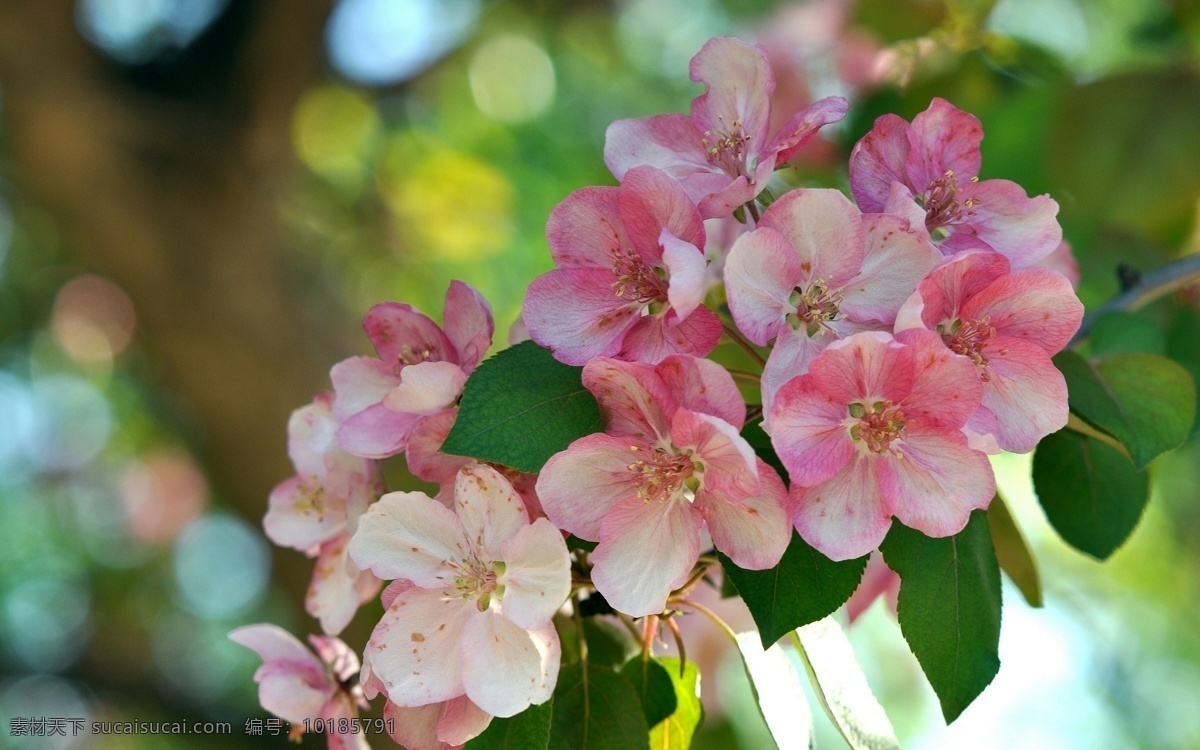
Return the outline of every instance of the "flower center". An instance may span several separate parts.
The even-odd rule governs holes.
[[[926,213],[926,226],[935,242],[944,239],[949,234],[943,227],[964,222],[967,218],[976,214],[974,207],[980,200],[970,199],[960,203],[957,197],[960,191],[953,170],[947,170],[943,176],[932,182],[927,186],[923,195],[916,196],[917,203],[923,207]],[[972,178],[972,183],[978,179]]]
[[[990,325],[990,316],[986,315],[979,319],[966,321],[956,320],[948,326],[939,323],[937,331],[949,349],[957,354],[968,357],[982,370],[980,377],[985,383],[990,379],[986,370],[989,361],[984,352],[991,340],[996,334],[995,328]]]
[[[396,357],[396,363],[393,367],[393,371],[397,376],[403,368],[407,366],[417,364],[431,360],[432,356],[432,347],[428,345],[413,347],[406,344],[400,347]]]
[[[850,416],[858,421],[850,426],[849,431],[853,440],[864,444],[871,453],[880,454],[889,451],[892,442],[902,436],[905,424],[903,412],[889,401],[885,400],[876,402],[868,408],[865,404],[855,402],[849,405],[848,409]]]
[[[806,291],[796,286],[789,298],[789,303],[795,308],[795,312],[787,314],[786,319],[794,331],[804,326],[809,337],[815,336],[824,329],[831,329],[830,323],[840,318],[839,307],[845,296],[840,288],[830,289],[825,280],[819,279],[811,284]]]
[[[646,502],[669,500],[681,495],[691,503],[700,485],[700,475],[703,470],[703,465],[693,460],[691,450],[680,454],[676,450],[657,447],[647,451],[644,446],[631,445],[629,449],[639,457],[626,467],[633,474],[638,485],[637,496]]]
[[[651,268],[639,257],[631,252],[614,249],[612,271],[614,280],[611,285],[617,297],[639,304],[646,304],[667,299],[662,284],[666,273]]]
[[[720,169],[731,177],[750,176],[747,160],[748,156],[748,144],[751,138],[745,131],[740,119],[734,121],[728,129],[705,132],[701,139],[708,163]],[[723,118],[717,118],[724,125]]]
[[[493,562],[484,562],[476,558],[470,558],[461,561],[452,560],[447,563],[456,572],[451,584],[463,601],[475,600],[477,608],[484,612],[490,604],[493,594],[498,599],[504,595],[504,587],[498,584],[497,579],[505,572],[505,564],[499,561]]]

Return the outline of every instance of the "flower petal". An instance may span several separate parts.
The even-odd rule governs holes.
[[[622,253],[631,246],[617,211],[618,187],[584,187],[571,193],[551,211],[546,230],[552,258],[558,268],[590,267],[607,269],[611,267],[614,250]]]
[[[702,489],[717,488],[737,500],[759,492],[760,488],[755,453],[749,444],[732,425],[716,417],[681,409],[673,415],[671,429],[671,443],[681,450],[692,450],[694,460],[704,465]]]
[[[962,232],[977,237],[997,252],[1006,256],[1015,268],[1032,266],[1050,255],[1062,241],[1062,230],[1057,220],[1059,205],[1046,194],[1030,198],[1021,186],[1006,180],[987,180],[965,185],[959,196],[960,201],[972,201],[975,213],[967,222],[954,228],[955,233]]]
[[[539,628],[547,624],[571,594],[570,556],[561,532],[547,519],[538,519],[501,544],[500,558],[506,564],[505,572],[496,581],[505,588],[501,603],[503,615],[525,629]]]
[[[370,570],[383,580],[407,579],[420,586],[434,588],[449,585],[452,572],[445,564],[450,559],[463,559],[469,552],[469,545],[464,536],[458,515],[421,492],[392,492],[385,495],[370,507],[360,520],[358,530],[350,541],[350,556],[360,568]]]
[[[628,435],[650,442],[669,433],[666,415],[676,408],[673,396],[668,390],[654,367],[640,362],[624,362],[620,360],[597,358],[584,365],[581,382],[596,398],[608,433],[614,435]]]
[[[670,395],[676,407],[718,417],[740,430],[745,422],[746,407],[739,390],[731,375],[722,366],[711,360],[681,355],[666,358],[654,368]]]
[[[703,521],[702,516],[681,497],[662,501],[646,501],[635,496],[626,499],[610,508],[602,523],[599,545],[590,557],[593,563],[592,580],[597,589],[616,610],[635,617],[661,613],[671,590],[685,582],[699,555],[699,536]]]
[[[696,504],[704,518],[715,547],[741,568],[752,570],[764,570],[778,564],[790,541],[791,527],[785,507],[787,491],[782,481],[772,468],[758,458],[757,471],[761,486],[760,492],[744,498],[734,498],[722,492],[706,492],[697,495]]]
[[[559,661],[557,636],[549,643],[536,641],[528,632],[492,609],[468,620],[464,630],[462,644],[464,654],[462,679],[467,695],[481,710],[498,717],[509,717],[521,712],[544,695],[546,683],[556,681]]]
[[[481,734],[489,725],[493,717],[473,703],[470,699],[463,695],[445,702],[440,719],[437,724],[436,733],[437,739],[453,747],[459,747]]]
[[[696,307],[686,320],[680,320],[674,309],[668,309],[665,314],[642,316],[627,331],[621,350],[616,356],[623,359],[655,364],[674,354],[685,354],[700,357],[707,355],[716,347],[722,332],[722,324],[716,314],[706,307]]]
[[[364,318],[363,327],[384,364],[389,366],[399,363],[407,363],[414,354],[423,360],[458,362],[456,349],[440,328],[426,315],[407,304],[392,302],[385,302],[373,306]]]
[[[699,172],[711,173],[714,169],[708,164],[699,132],[692,123],[691,116],[680,114],[666,114],[646,118],[617,120],[607,127],[604,152],[605,164],[620,182],[629,170],[642,165],[654,166],[686,184],[686,178]],[[703,196],[688,192],[695,201]]]
[[[463,532],[472,548],[481,560],[492,561],[501,559],[501,545],[530,523],[522,500],[507,479],[493,468],[477,462],[465,467],[458,473],[455,484],[455,509],[462,523]]]
[[[821,280],[830,288],[841,287],[859,272],[863,263],[865,235],[860,211],[839,191],[832,189],[796,189],[782,196],[764,212],[760,226],[772,228],[781,233],[793,247],[800,262],[802,272],[801,284],[806,286],[813,281]]]
[[[722,133],[739,124],[750,137],[750,148],[756,150],[767,141],[770,115],[770,96],[776,86],[765,48],[730,37],[711,38],[691,60],[689,68],[691,80],[706,85],[706,92],[692,100],[692,120],[699,132]]]
[[[352,620],[360,605],[372,599],[380,589],[381,582],[369,571],[360,571],[348,557],[349,534],[334,539],[322,545],[305,598],[305,610],[320,622],[323,632],[333,635],[340,633]]]
[[[786,328],[785,316],[796,308],[788,299],[805,275],[801,268],[801,261],[795,250],[783,234],[769,227],[761,227],[738,238],[727,256],[724,273],[729,307],[739,330],[752,342],[763,347]]]
[[[400,383],[400,378],[392,366],[372,357],[352,357],[338,363],[331,369],[330,377],[336,393],[333,409],[336,416],[343,420],[373,405],[380,403],[387,394]]]
[[[523,303],[523,316],[531,338],[541,346],[551,349],[558,361],[579,366],[596,357],[615,355],[620,349],[626,332],[639,318],[643,305],[617,297],[612,286],[613,274],[609,268],[570,268],[551,271],[536,278],[529,286]]]
[[[1052,356],[1065,347],[1080,326],[1083,315],[1083,307],[1065,276],[1046,268],[1028,268],[1015,271],[994,281],[964,304],[962,314],[965,319],[979,319],[986,315],[997,336],[1022,339],[1038,346]]]
[[[926,187],[950,171],[959,184],[967,183],[978,175],[981,163],[980,146],[983,136],[982,126],[975,116],[963,111],[941,98],[934,98],[929,107],[914,118],[906,134],[911,147],[906,159],[905,168],[908,184],[916,191],[924,191]]]
[[[978,382],[979,376],[972,361],[967,357],[953,353],[934,332],[914,328],[897,334],[896,338],[913,352],[913,381],[911,390],[901,404],[905,415],[939,420],[956,428],[962,427],[978,408],[983,397],[983,387]]]
[[[653,267],[660,264],[662,259],[661,234],[665,230],[674,237],[697,248],[703,248],[705,243],[703,222],[699,211],[680,183],[662,171],[651,166],[639,166],[626,173],[618,190],[617,203],[618,214],[635,252],[649,266]]]
[[[889,334],[877,332],[864,332],[830,344],[810,365],[809,370],[816,388],[835,401],[845,405],[857,401],[868,403],[881,399],[899,403],[913,389],[913,351],[896,341]]]
[[[347,528],[344,498],[328,495],[321,485],[305,481],[302,477],[294,476],[277,485],[269,495],[269,508],[263,520],[264,531],[273,543],[308,553],[324,542],[344,532]]]
[[[871,131],[858,142],[852,151],[849,164],[851,188],[855,200],[862,211],[876,213],[884,211],[893,182],[903,182],[907,176],[905,167],[910,149],[908,137],[909,123],[897,115],[886,114],[876,119]]]
[[[826,97],[811,104],[794,114],[779,130],[772,138],[764,151],[768,153],[775,153],[775,165],[782,165],[789,161],[805,146],[815,138],[821,127],[841,121],[847,112],[849,105],[843,97]]]
[[[442,702],[410,707],[399,706],[388,700],[384,707],[383,716],[390,736],[398,745],[409,750],[451,750],[451,746],[437,738],[437,729],[446,704]]]
[[[334,690],[333,685],[320,685],[325,673],[323,669],[316,672],[297,668],[295,663],[274,661],[263,664],[255,674],[255,679],[259,684],[259,700],[264,709],[293,724],[302,724],[307,719],[318,718]]]
[[[365,660],[369,660],[372,676],[382,682],[391,701],[401,706],[418,706],[451,699],[464,693],[462,674],[464,665],[462,642],[464,630],[469,620],[481,615],[473,606],[456,597],[447,597],[443,591],[413,587],[400,594],[384,614],[370,636],[365,649]]]
[[[963,308],[968,300],[981,292],[994,282],[1009,273],[1009,262],[1003,255],[990,251],[969,251],[957,255],[943,263],[933,270],[918,284],[913,296],[906,301],[897,317],[895,328],[896,333],[911,328],[923,327],[932,330],[942,323],[949,323],[964,317]]]
[[[440,449],[456,420],[457,408],[451,408],[420,420],[411,431],[405,454],[407,466],[414,476],[425,481],[443,485],[452,483],[462,467],[472,462],[470,458],[443,453]]]
[[[988,381],[983,384],[983,405],[995,415],[997,425],[996,440],[1001,449],[1019,453],[1031,452],[1042,438],[1065,427],[1068,419],[1068,391],[1063,375],[1053,364],[1048,353],[1036,344],[1013,338],[996,338],[991,342],[987,352],[989,360],[987,367]]]
[[[486,354],[493,340],[495,326],[491,306],[478,291],[463,282],[455,280],[450,283],[445,299],[444,318],[445,333],[458,354],[458,362],[464,372],[470,374]]]
[[[844,297],[839,307],[840,311],[856,321],[872,321],[891,326],[895,321],[897,311],[917,286],[942,260],[942,255],[932,244],[910,229],[909,221],[886,214],[870,214],[863,217],[865,229],[865,248],[861,271],[841,289]]]
[[[422,415],[431,415],[451,405],[461,392],[468,376],[456,363],[428,361],[406,366],[400,372],[401,382],[382,400],[385,406],[395,412]]]
[[[392,411],[381,403],[377,403],[347,418],[336,434],[338,441],[344,450],[354,454],[371,458],[383,458],[402,452],[406,447],[411,430],[424,415]]]
[[[873,464],[878,460],[860,453],[841,471],[826,481],[807,488],[793,486],[793,523],[803,539],[832,560],[839,561],[860,557],[876,549],[886,536],[892,522],[890,510],[884,503],[876,478]]]
[[[703,253],[693,245],[677,238],[667,229],[662,229],[659,239],[663,252],[663,262],[668,271],[668,301],[680,319],[684,319],[703,302],[706,291],[706,279],[707,261]]]
[[[546,516],[558,527],[583,539],[594,541],[600,539],[602,519],[620,501],[636,497],[639,486],[629,467],[638,453],[630,449],[651,450],[651,441],[595,433],[575,441],[566,450],[551,457],[544,466],[537,481],[536,490]]]
[[[791,380],[779,390],[773,403],[770,423],[773,446],[787,469],[793,483],[803,486],[812,486],[827,480],[846,468],[854,457],[855,449],[845,423],[849,417],[848,404],[832,398],[821,391],[811,375],[802,375]]]
[[[264,623],[243,626],[230,631],[227,636],[230,640],[255,652],[264,662],[273,661],[284,661],[307,663],[317,669],[324,669],[322,665],[313,654],[299,639],[279,626]]]

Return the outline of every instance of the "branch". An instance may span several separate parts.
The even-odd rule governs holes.
[[[1109,312],[1135,310],[1190,283],[1200,282],[1200,254],[1190,254],[1142,276],[1139,281],[1085,316],[1079,329],[1067,347],[1074,346],[1087,337],[1097,320]]]

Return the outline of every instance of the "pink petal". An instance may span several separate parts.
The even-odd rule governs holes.
[[[364,470],[366,463],[360,458],[348,455],[339,449],[335,437],[339,423],[332,413],[332,399],[329,393],[317,395],[313,402],[293,411],[288,420],[288,454],[298,474],[324,477],[327,471],[326,456],[337,457],[346,462],[344,467],[348,470]]]
[[[361,667],[357,653],[338,637],[325,635],[309,635],[308,639],[319,659],[329,667],[335,679],[344,681],[359,674]]]
[[[831,399],[844,405],[857,401],[869,404],[877,400],[900,401],[910,392],[913,384],[913,354],[911,349],[902,345],[886,333],[864,332],[830,344],[812,363],[809,368],[813,385]]]
[[[618,214],[635,251],[647,265],[652,267],[660,264],[662,257],[661,236],[664,230],[674,237],[697,248],[704,248],[705,238],[702,218],[695,204],[678,181],[652,166],[639,166],[626,173],[618,190],[617,204]]]
[[[722,333],[722,324],[717,315],[706,307],[697,307],[686,320],[680,320],[673,309],[669,309],[663,314],[642,316],[631,326],[625,336],[621,350],[615,355],[622,359],[655,364],[674,354],[685,354],[700,357],[707,355],[716,347]]]
[[[420,586],[435,588],[450,585],[453,574],[446,564],[449,559],[464,559],[470,550],[457,515],[438,502],[419,492],[391,492],[372,505],[360,520],[358,529],[350,542],[350,556],[360,568],[370,570],[383,580],[406,579]]]
[[[884,503],[873,465],[878,460],[858,453],[855,458],[840,472],[824,482],[808,488],[793,486],[793,524],[804,540],[832,560],[839,561],[860,557],[876,549],[886,536],[892,522],[890,509]]]
[[[348,555],[349,535],[334,539],[322,546],[305,599],[305,610],[320,622],[323,632],[333,635],[340,633],[350,622],[360,606],[373,598],[379,590],[381,583],[370,571],[360,571]]]
[[[978,237],[997,252],[1006,256],[1016,268],[1028,267],[1042,260],[1055,250],[1062,240],[1062,230],[1057,220],[1058,204],[1046,195],[1029,198],[1021,186],[1006,180],[989,180],[976,183],[969,183],[963,187],[959,197],[960,202],[973,200],[975,215],[965,223],[953,229]]]
[[[376,626],[366,646],[365,657],[370,663],[371,674],[382,682],[390,700],[398,705],[417,706],[451,699],[464,693],[462,639],[467,622],[480,614],[473,605],[456,598],[446,597],[443,590],[431,590],[413,587],[398,596]]]
[[[1063,274],[1075,289],[1079,286],[1081,275],[1079,264],[1072,251],[1071,245],[1064,240],[1058,246],[1050,255],[1038,262],[1036,266],[1049,268]]]
[[[977,382],[979,377],[971,360],[948,349],[937,334],[920,328],[898,333],[896,338],[913,352],[913,378],[912,389],[902,402],[902,408],[905,415],[939,420],[956,428],[962,427],[978,408],[983,397],[983,386]]]
[[[457,476],[455,487],[455,509],[462,523],[463,532],[479,559],[492,561],[500,559],[501,544],[512,537],[521,529],[529,524],[529,519],[522,500],[505,477],[491,467],[476,463],[464,467]]]
[[[827,480],[845,469],[855,455],[855,448],[848,430],[848,403],[831,398],[820,390],[811,375],[802,375],[790,381],[777,392],[773,404],[770,424],[773,444],[793,483],[803,486],[812,486]]]
[[[384,364],[389,366],[404,362],[414,354],[425,360],[458,362],[456,350],[444,333],[429,317],[406,304],[391,302],[374,305],[364,318],[363,327]]]
[[[614,252],[632,248],[617,212],[618,187],[584,187],[571,193],[551,211],[546,230],[552,258],[558,268],[588,267],[610,269]]]
[[[263,520],[264,530],[273,543],[308,553],[319,545],[345,531],[347,527],[344,500],[328,495],[320,485],[307,482],[295,475],[273,488],[269,498],[269,508]]]
[[[790,380],[808,372],[812,362],[826,346],[838,340],[837,334],[829,330],[823,330],[813,337],[809,337],[805,329],[793,330],[788,326],[778,337],[769,356],[762,376],[761,383],[765,412],[767,416],[765,423],[769,425],[772,408],[780,388]]]
[[[839,307],[840,311],[857,321],[872,321],[891,326],[895,321],[897,312],[922,279],[942,261],[941,253],[929,242],[911,229],[909,223],[903,219],[885,214],[870,214],[863,217],[866,233],[865,249],[861,271],[842,288],[844,298]]]
[[[988,357],[987,373],[989,378],[983,385],[983,405],[995,415],[998,430],[995,434],[998,445],[1004,450],[1020,453],[1031,452],[1042,438],[1065,427],[1068,419],[1067,387],[1062,374],[1053,364],[1048,353],[1036,344],[1013,338],[995,338],[985,352]]]
[[[543,518],[525,527],[501,545],[500,556],[506,566],[504,574],[496,581],[505,588],[501,605],[504,616],[526,630],[546,626],[571,593],[570,556],[561,532],[548,520]]]
[[[456,363],[431,361],[414,364],[403,368],[400,373],[401,382],[383,400],[384,405],[395,412],[424,415],[434,414],[452,404],[461,392],[468,376]]]
[[[608,433],[614,435],[626,435],[650,442],[669,433],[667,414],[676,408],[674,394],[669,391],[654,367],[643,363],[597,358],[584,365],[581,382],[596,398]]]
[[[963,432],[968,441],[968,447],[989,455],[996,455],[1002,452],[995,436],[999,433],[999,425],[994,413],[986,407],[981,406],[971,417],[963,428]]]
[[[722,132],[730,130],[738,122],[750,138],[750,147],[757,154],[758,144],[766,144],[770,115],[770,97],[775,85],[765,48],[730,37],[720,37],[709,40],[692,59],[689,68],[691,80],[705,84],[707,92],[692,100],[692,120],[698,131]]]
[[[647,118],[618,120],[607,127],[604,152],[605,164],[620,182],[629,170],[642,165],[649,165],[659,168],[672,177],[682,180],[698,172],[712,173],[713,168],[707,161],[700,134],[692,122],[691,117],[681,114],[667,114]],[[695,201],[703,196],[689,192]]]
[[[751,180],[743,175],[731,180],[725,174],[699,174],[685,181],[684,186],[690,196],[702,195],[698,205],[701,216],[705,219],[723,218],[729,216],[740,206],[754,199],[763,188],[773,166],[773,158],[769,158],[766,162],[761,163],[759,171],[764,171],[768,173],[761,182]]]
[[[323,665],[303,643],[289,632],[278,626],[271,624],[256,624],[239,627],[233,630],[227,636],[230,640],[255,652],[264,662],[273,661],[283,661],[307,664],[316,669],[323,670]]]
[[[358,719],[357,708],[346,693],[339,691],[325,706],[321,716],[326,720],[326,727],[334,728],[327,733],[327,750],[371,750],[365,735],[355,723]]]
[[[731,249],[727,258],[724,272],[729,308],[739,329],[752,342],[762,347],[786,328],[785,316],[796,309],[788,300],[793,291],[806,275],[801,268],[801,261],[786,237],[775,229],[761,227],[739,238]]]
[[[637,458],[637,450],[653,450],[651,441],[595,434],[574,441],[566,451],[556,454],[548,460],[538,478],[536,490],[547,517],[558,527],[583,539],[594,541],[600,539],[602,520],[617,503],[628,498],[636,498],[638,484],[628,467]],[[587,487],[587,492],[581,492],[580,487]]]
[[[703,302],[706,291],[706,279],[707,261],[703,253],[693,245],[677,238],[664,228],[659,238],[663,251],[663,262],[668,271],[669,284],[668,289],[668,301],[680,319],[684,319]]]
[[[941,264],[919,283],[913,297],[906,301],[897,317],[895,328],[897,332],[911,328],[923,327],[932,330],[940,323],[947,323],[962,317],[962,309],[969,298],[976,295],[1009,272],[1009,263],[1003,256],[991,251],[971,251],[957,255]]]
[[[462,282],[456,280],[451,282],[446,295],[443,317],[446,335],[458,354],[458,362],[464,372],[470,374],[486,354],[492,342],[495,328],[491,306],[477,290]]]
[[[451,746],[437,738],[437,729],[446,704],[442,702],[412,707],[401,707],[389,701],[385,705],[383,714],[390,737],[400,746],[409,750],[450,750]]]
[[[523,316],[532,339],[540,345],[552,350],[556,358],[567,364],[581,366],[594,357],[615,355],[620,349],[627,330],[638,320],[643,306],[616,296],[612,286],[613,274],[608,268],[572,268],[551,271],[536,278],[529,286],[523,303]]]
[[[681,355],[665,358],[654,370],[670,394],[676,407],[718,417],[740,430],[745,422],[746,407],[739,390],[731,375],[722,366],[711,360]]]
[[[917,201],[917,197],[909,186],[899,181],[891,183],[886,195],[886,199],[881,213],[896,216],[909,222],[910,230],[915,234],[928,241],[932,242],[927,225],[927,215],[925,209]],[[938,250],[943,254],[949,254],[947,250],[947,244],[943,243]]]
[[[411,429],[424,417],[419,414],[413,414],[393,411],[381,403],[377,403],[347,418],[337,433],[337,439],[344,450],[362,456],[373,458],[383,458],[402,452],[406,447]]]
[[[648,502],[635,496],[626,499],[611,508],[603,521],[599,545],[590,557],[593,563],[592,580],[597,589],[616,610],[635,617],[660,613],[664,609],[669,592],[686,581],[699,555],[699,536],[703,521],[702,516],[682,497]]]
[[[420,420],[411,431],[405,454],[407,466],[414,476],[425,481],[442,485],[453,482],[459,470],[473,460],[469,458],[442,453],[440,449],[453,426],[457,415],[457,408],[451,408]]]
[[[470,699],[463,695],[445,702],[441,717],[437,724],[436,733],[438,739],[452,746],[461,746],[481,734],[489,725],[493,717],[473,703]]]
[[[704,470],[701,492],[711,488],[718,489],[736,501],[761,491],[757,470],[756,456],[752,448],[733,426],[716,417],[680,409],[673,415],[671,429],[671,443],[681,450],[692,450],[694,461],[703,464]]]
[[[980,146],[983,136],[982,127],[976,117],[958,109],[944,99],[934,98],[929,108],[915,117],[907,134],[911,149],[906,160],[908,183],[914,190],[921,191],[950,170],[960,185],[968,182],[978,175],[981,163]]]
[[[885,114],[876,120],[871,131],[856,144],[851,154],[849,166],[851,187],[854,198],[863,212],[879,213],[883,211],[893,182],[904,182],[906,175],[905,167],[910,148],[907,134],[910,127],[908,122],[894,114]]]
[[[778,564],[791,539],[791,527],[785,507],[787,490],[774,470],[758,458],[757,471],[761,484],[760,492],[743,499],[736,499],[722,493],[708,492],[697,496],[696,503],[705,520],[715,547],[744,569],[759,570],[770,568]]]
[[[907,420],[898,446],[903,458],[886,454],[878,460],[875,467],[880,489],[890,510],[903,524],[933,537],[950,536],[964,529],[972,510],[986,508],[995,494],[995,486],[991,466],[986,455],[968,448],[965,436],[958,429],[948,429],[939,423],[918,418]]]
[[[789,161],[816,136],[822,126],[842,121],[848,109],[848,102],[841,97],[827,97],[809,105],[792,116],[773,137],[764,152],[776,154],[775,161],[778,166]]]
[[[539,642],[528,632],[493,610],[489,610],[469,620],[464,630],[462,644],[464,656],[462,677],[467,696],[482,710],[497,717],[510,717],[526,709],[532,703],[550,698],[545,686],[556,681],[560,656],[557,636]]]
[[[988,316],[997,336],[1022,339],[1037,345],[1052,355],[1064,348],[1079,327],[1083,316],[1083,307],[1066,278],[1059,273],[1043,268],[1030,268],[1017,271],[998,279],[967,301],[962,310],[963,318],[973,320]]]
[[[255,679],[259,684],[259,700],[264,709],[293,724],[302,724],[305,719],[313,719],[321,716],[323,708],[334,691],[331,685],[315,686],[321,684],[316,681],[323,677],[323,669],[313,675],[296,669],[289,662],[267,662],[256,672]]]
[[[333,409],[337,417],[343,420],[373,405],[380,403],[387,394],[400,383],[400,378],[394,367],[374,358],[368,357],[351,357],[335,365],[329,373],[336,393]]]
[[[772,228],[784,235],[795,251],[801,266],[801,285],[806,286],[813,281],[822,279],[830,289],[842,286],[859,272],[863,261],[865,233],[860,212],[840,191],[831,189],[796,189],[782,196],[764,212],[760,226]]]

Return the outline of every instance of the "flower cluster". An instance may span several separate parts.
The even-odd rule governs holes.
[[[573,367],[600,410],[603,429],[568,443],[535,474],[441,450],[464,406],[460,396],[493,341],[491,308],[475,290],[456,280],[447,291],[444,328],[407,304],[383,303],[370,310],[363,324],[378,357],[353,357],[332,368],[333,389],[294,414],[288,433],[297,475],[275,490],[264,524],[272,540],[319,558],[307,606],[328,635],[313,642],[324,649],[382,584],[384,612],[366,644],[357,681],[266,626],[235,631],[234,639],[260,652],[264,707],[284,717],[351,715],[364,698],[385,697],[395,740],[411,748],[453,747],[554,694],[562,650],[552,619],[591,593],[625,618],[664,618],[704,576],[716,552],[744,570],[777,566],[795,532],[833,561],[857,558],[877,550],[895,520],[934,538],[956,534],[996,493],[988,452],[1028,450],[1067,422],[1066,384],[1051,360],[1081,324],[1082,308],[1061,268],[1070,268],[1053,201],[1004,180],[978,180],[982,129],[977,119],[939,98],[910,123],[888,114],[853,148],[849,168],[853,200],[837,190],[767,186],[823,126],[839,122],[849,106],[840,97],[816,101],[770,132],[773,75],[763,48],[725,37],[708,42],[692,61],[690,77],[706,86],[689,113],[619,121],[608,129],[604,158],[620,185],[580,188],[552,211],[546,231],[555,268],[532,282],[524,299],[523,321],[533,342]],[[374,462],[403,453],[414,476],[438,485],[439,493],[386,492]],[[760,420],[787,475],[763,461],[742,431]],[[727,369],[739,357],[758,371]],[[723,336],[742,348],[717,348]]]

